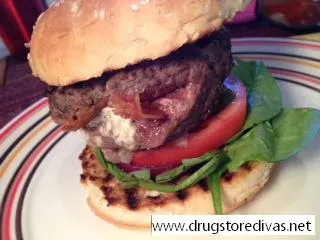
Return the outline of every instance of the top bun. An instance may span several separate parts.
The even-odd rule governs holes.
[[[243,9],[251,0],[123,0],[119,1],[113,0],[60,0],[52,5],[38,20],[35,26],[30,43],[30,53],[28,57],[33,73],[48,84],[56,86],[64,86],[101,76],[106,71],[114,70],[149,59],[153,60],[166,55],[187,43],[191,43],[202,37],[218,30],[222,27],[224,21],[232,18],[238,10]]]

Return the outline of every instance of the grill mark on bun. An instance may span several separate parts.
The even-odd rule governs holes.
[[[85,174],[80,174],[80,182],[83,183],[86,181],[87,177]]]
[[[208,192],[209,188],[208,184],[207,179],[204,179],[200,181],[199,180],[198,184],[202,190],[206,192],[207,190]]]
[[[101,192],[102,191],[104,195],[104,197],[107,201],[107,206],[110,206],[120,201],[119,200],[118,198],[114,196],[113,191],[114,193],[114,189],[111,187],[102,185],[100,188]]]
[[[87,167],[89,163],[88,161],[82,161],[82,166],[83,168],[87,168]]]
[[[100,188],[102,192],[106,195],[112,193],[113,192],[113,188],[108,186],[101,186]]]
[[[184,191],[180,191],[176,193],[176,197],[180,200],[182,201],[186,200],[189,194],[188,193],[186,190],[182,190]]]
[[[105,197],[107,201],[107,206],[109,206],[114,205],[117,201],[118,203],[118,199],[111,197]]]
[[[252,169],[252,167],[250,163],[251,162],[248,162],[243,165],[244,169],[248,171],[249,173]]]
[[[126,202],[129,209],[134,210],[138,208],[139,204],[139,200],[136,196],[136,189],[129,189],[125,191],[126,195]]]
[[[227,182],[231,182],[233,178],[235,175],[235,173],[227,171],[222,177],[223,181]]]
[[[94,182],[98,180],[98,177],[93,176],[89,176],[89,180]]]
[[[92,153],[90,155],[90,160],[94,160],[96,156]]]
[[[106,175],[103,179],[103,183],[107,183],[111,181],[113,178],[114,177],[110,174],[106,174]]]
[[[79,160],[82,162],[86,161],[85,160],[85,157],[86,153],[88,150],[88,146],[85,147],[85,148],[79,156]]]
[[[160,202],[162,199],[162,195],[160,194],[156,196],[147,196],[147,200],[148,199],[153,202],[156,203]]]

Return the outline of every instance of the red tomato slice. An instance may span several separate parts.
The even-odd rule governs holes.
[[[180,165],[183,159],[198,157],[211,150],[217,149],[224,145],[227,142],[241,130],[245,122],[247,109],[247,99],[246,88],[240,80],[234,77],[229,77],[225,82],[225,86],[231,90],[235,94],[235,99],[223,110],[215,116],[205,122],[201,130],[188,135],[186,145],[182,146],[175,145],[171,143],[155,149],[146,151],[140,151],[136,152],[133,158],[132,164],[138,166],[149,168],[157,167],[161,167],[169,165]]]

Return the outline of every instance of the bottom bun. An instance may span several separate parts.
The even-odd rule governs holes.
[[[88,203],[94,213],[98,216],[112,223],[129,227],[151,227],[151,214],[214,214],[213,201],[206,180],[201,181],[192,187],[177,193],[161,193],[154,191],[150,191],[140,188],[127,190],[123,189],[121,183],[105,170],[101,165],[90,147],[87,146],[80,157],[82,162],[83,172],[81,176],[81,182],[88,192]],[[224,174],[221,180],[221,189],[224,213],[229,213],[238,208],[256,195],[265,184],[269,178],[273,164],[252,161],[240,168],[237,172]]]

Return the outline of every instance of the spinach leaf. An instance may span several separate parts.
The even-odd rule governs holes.
[[[101,164],[105,168],[115,177],[122,182],[124,187],[127,188],[137,187],[139,186],[146,189],[151,190],[162,192],[176,192],[181,191],[195,184],[201,180],[205,178],[210,174],[215,171],[221,166],[226,163],[227,159],[223,152],[218,152],[212,155],[212,158],[190,176],[185,179],[181,182],[175,185],[173,184],[162,184],[156,183],[150,179],[142,178],[137,178],[135,175],[127,173],[123,171],[114,164],[105,159],[104,155],[100,148],[96,148],[95,153]]]
[[[182,160],[182,162],[183,166],[188,167],[192,167],[200,164],[204,162],[208,161],[213,158],[215,153],[213,152],[208,152],[197,158],[186,159]]]
[[[223,152],[218,152],[213,155],[212,159],[205,164],[190,176],[181,182],[175,185],[171,184],[159,184],[152,181],[151,180],[147,181],[140,180],[139,182],[139,186],[149,190],[153,190],[161,192],[176,192],[181,191],[195,184],[201,180],[205,178],[213,172],[217,170],[218,168],[226,163],[228,159]]]
[[[185,189],[195,184],[209,175],[223,165],[228,161],[228,159],[224,153],[225,152],[219,152],[215,153],[211,160],[204,165],[194,173],[176,186],[177,191],[180,191]]]
[[[257,160],[262,161],[269,162],[274,160],[274,133],[270,123],[266,122],[258,125],[252,128],[239,139],[226,146],[224,149],[231,161],[228,164],[228,169],[231,171],[235,171],[245,163],[252,160]]]
[[[140,180],[139,182],[139,186],[145,189],[150,190],[156,191],[160,192],[171,193],[177,192],[176,187],[176,185],[170,184],[163,184],[155,183],[154,181],[150,180],[146,181],[144,180]]]
[[[320,110],[316,109],[308,108],[301,108],[297,109],[285,109],[276,117],[272,121],[272,126],[274,130],[275,136],[275,156],[274,160],[277,161],[284,160],[294,155],[304,147],[311,142],[312,139],[316,136],[320,129]]]
[[[137,178],[140,179],[146,180],[150,179],[151,176],[150,171],[149,169],[144,169],[136,171],[130,173],[130,175],[132,175]]]
[[[221,177],[223,173],[227,170],[227,166],[225,165],[219,169],[208,176],[208,184],[211,191],[212,198],[215,211],[216,214],[219,215],[223,214],[222,198],[221,193]]]
[[[245,84],[246,88],[253,88],[255,84],[256,70],[257,63],[254,61],[243,61],[239,58],[236,58],[236,64],[232,69],[232,74],[236,76]]]
[[[101,149],[100,148],[96,148],[95,151],[95,153],[102,166],[108,170],[112,175],[120,181],[123,182],[129,182],[136,181],[136,178],[132,175],[128,174],[120,169],[118,166],[110,162],[106,159],[105,158],[103,153]]]
[[[139,186],[138,180],[136,179],[135,179],[131,181],[127,181],[121,182],[125,190],[126,189],[130,189],[135,188]]]
[[[182,165],[179,166],[173,169],[171,169],[160,174],[156,176],[155,180],[157,183],[161,183],[168,182],[173,180],[179,176],[186,171],[195,166],[199,165],[212,159],[214,155],[214,153],[210,152],[207,153],[197,158],[188,159],[184,159],[182,162]]]
[[[155,179],[156,182],[159,183],[163,183],[168,182],[173,180],[179,176],[184,172],[190,168],[188,168],[182,165],[181,165],[177,167],[169,170],[157,175]]]
[[[281,92],[275,80],[269,72],[263,63],[249,62],[238,61],[238,65],[232,69],[232,73],[241,79],[244,83],[246,87],[248,92],[248,96],[249,112],[244,126],[241,132],[235,137],[231,140],[234,140],[240,136],[243,132],[252,127],[265,121],[269,120],[278,114],[282,109],[282,101]]]

